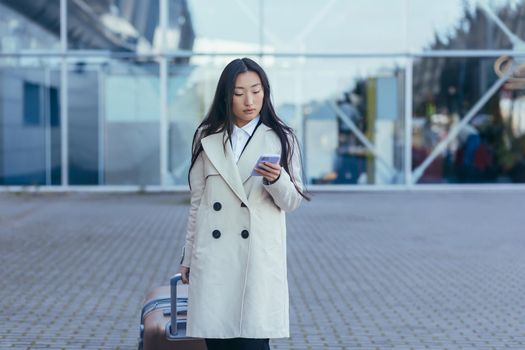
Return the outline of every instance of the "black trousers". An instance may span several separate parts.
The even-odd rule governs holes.
[[[208,350],[270,350],[269,342],[269,338],[209,338],[205,338],[206,345]]]

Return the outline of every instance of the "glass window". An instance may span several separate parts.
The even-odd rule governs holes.
[[[452,0],[433,2],[431,6],[425,0],[413,0],[408,2],[408,34],[410,46],[415,49],[436,50],[492,49],[512,49],[518,42],[513,42],[512,35],[525,40],[525,28],[522,24],[525,19],[524,5],[522,1],[512,0],[499,0],[493,1],[471,0],[467,1],[459,0]]]
[[[46,1],[5,1],[0,4],[0,52],[15,52],[33,50],[60,50],[60,0],[48,0]]]
[[[525,111],[523,78],[517,73],[491,95],[489,91],[505,69],[506,58],[427,58],[414,62],[414,106],[412,160],[416,176],[417,183],[498,183],[525,182]],[[487,98],[480,108],[474,108],[482,98]],[[432,155],[438,145],[443,145],[443,149]],[[460,128],[460,122],[466,125]]]
[[[160,181],[160,124],[159,73],[157,63],[144,60],[109,60],[93,58],[69,59],[69,107],[69,168],[70,184],[83,185],[93,184],[116,185],[158,185]]]
[[[169,124],[168,128],[169,172],[169,185],[188,185],[187,177],[191,159],[191,146],[194,133],[198,125],[203,119],[211,104],[219,77],[224,66],[235,57],[224,57],[194,56],[185,64],[171,63],[169,67],[168,86],[168,108]]]
[[[68,49],[73,50],[101,50],[146,53],[158,48],[159,38],[158,28],[159,24],[159,1],[143,0],[145,1],[116,0],[114,1],[69,1],[67,9],[68,41]]]
[[[405,181],[402,173],[404,161],[403,99],[404,63],[403,59],[278,59],[266,57],[262,60],[256,57],[251,58],[260,63],[269,76],[274,106],[280,118],[294,128],[301,144],[307,182],[315,184],[397,184]],[[193,133],[210,106],[220,73],[232,57],[208,58],[199,56],[192,58],[188,66],[172,66],[170,70],[169,108],[170,118],[170,168],[173,184],[187,185],[187,171],[189,167]]]
[[[41,122],[41,108],[42,104],[41,97],[41,85],[25,81],[23,84],[23,117],[24,125],[39,125]]]
[[[60,185],[61,172],[60,146],[61,148],[59,117],[59,111],[60,67],[58,57],[34,60],[0,59],[0,141],[0,165],[0,185]]]
[[[194,34],[193,50],[199,52],[255,52],[260,50],[260,0],[225,0],[219,1],[197,0],[188,0],[188,15],[183,17],[176,9],[175,4],[183,2],[179,1],[170,0],[170,25],[172,26],[178,22],[180,26],[181,19],[184,18],[185,23],[191,22]],[[181,36],[187,38],[191,35],[187,32],[187,36]]]
[[[291,125],[298,130],[302,138],[308,182],[312,184],[398,184],[404,182],[403,169],[404,131],[403,127],[404,105],[404,61],[400,59],[389,59],[372,58],[368,59],[308,59],[303,61],[294,59],[276,61],[271,71],[276,99],[277,108]]]
[[[159,63],[151,56],[167,49],[168,174],[166,185],[186,185],[193,133],[209,109],[222,68],[234,58],[251,55],[269,74],[274,105],[279,116],[295,129],[302,146],[306,178],[309,184],[404,184],[405,152],[410,146],[415,183],[525,183],[525,128],[523,68],[491,95],[485,95],[507,67],[508,57],[484,58],[437,57],[413,59],[413,145],[404,145],[405,59],[396,54],[408,50],[519,50],[525,38],[525,4],[519,0],[445,0],[428,5],[428,1],[418,0],[345,1],[207,0],[167,0],[167,29],[165,39],[160,35],[160,1],[115,0],[111,1],[67,1],[68,51],[67,56],[68,102],[68,172],[70,185],[160,185],[160,90]],[[0,184],[60,184],[61,57],[53,57],[53,50],[60,50],[60,0],[0,1],[0,140]],[[180,55],[180,50],[196,52],[193,56]],[[481,108],[472,109],[482,98]]]
[[[405,43],[405,36],[403,28],[405,17],[403,0],[376,1],[372,2],[365,0],[343,1],[323,1],[309,0],[297,2],[293,1],[263,0],[263,44],[265,52],[328,53],[343,53],[364,51],[373,52],[398,52],[403,50]]]

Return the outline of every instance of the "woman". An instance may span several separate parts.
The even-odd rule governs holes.
[[[270,88],[267,76],[261,67],[248,57],[231,61],[221,74],[210,110],[195,132],[193,139],[192,158],[188,177],[191,193],[191,200],[185,245],[183,251],[180,270],[184,284],[189,284],[188,295],[187,336],[204,338],[209,349],[269,349],[269,338],[289,337],[289,301],[287,277],[285,213],[297,209],[303,198],[311,200],[303,191],[300,150],[293,130],[277,117],[270,99]],[[260,155],[269,153],[281,155],[280,163],[256,163]],[[260,176],[252,175],[253,168]]]

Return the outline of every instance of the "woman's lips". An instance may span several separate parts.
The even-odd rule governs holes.
[[[247,109],[243,111],[246,113],[252,113],[256,110],[254,109]]]

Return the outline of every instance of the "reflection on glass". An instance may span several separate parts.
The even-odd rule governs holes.
[[[52,58],[36,62],[30,61],[24,64],[14,63],[10,60],[0,60],[0,126],[0,185],[59,185],[61,180],[60,167],[60,104],[59,93],[60,89],[59,70],[57,60]]]
[[[414,120],[413,165],[421,174],[416,180],[421,183],[430,182],[468,183],[499,182],[525,182],[525,112],[522,95],[525,91],[524,79],[515,75],[494,94],[488,94],[488,90],[497,81],[498,59],[456,58],[442,58],[438,59],[422,59],[414,64]],[[426,167],[421,167],[439,143],[446,146],[443,151],[436,154],[435,159]],[[480,109],[475,109],[476,102],[485,96],[489,99]],[[459,122],[472,114],[471,120],[461,129]],[[455,130],[459,130],[456,137],[448,137]]]
[[[228,0],[217,2],[201,0],[167,0],[167,36],[160,35],[159,0],[99,1],[67,1],[68,49],[67,60],[69,131],[67,141],[70,185],[160,184],[160,133],[159,67],[149,57],[164,47],[169,55],[160,56],[168,61],[167,107],[168,117],[168,168],[167,185],[186,185],[193,132],[209,108],[221,70],[233,58],[213,54],[229,52],[246,57],[263,50],[265,57],[253,57],[265,68],[272,84],[272,98],[278,115],[295,129],[302,145],[306,180],[311,184],[404,184],[404,60],[396,57],[378,58],[293,56],[289,53],[399,52],[404,50],[513,49],[523,48],[525,0],[468,1],[456,0],[433,3],[431,9],[425,1],[320,1],[285,2],[274,0]],[[523,69],[474,110],[504,70],[509,58],[416,58],[413,69],[413,177],[417,183],[504,183],[525,182],[525,102]],[[60,184],[60,58],[37,54],[39,50],[59,50],[60,1],[0,1],[0,115],[1,119],[0,180],[1,184]],[[201,54],[183,58],[179,50],[192,50]],[[80,53],[76,49],[95,50]]]
[[[403,71],[398,67],[403,63],[398,60],[325,60],[311,59],[307,60],[266,58],[262,60],[256,57],[251,57],[263,66],[269,77],[272,89],[271,95],[277,115],[296,130],[302,148],[307,182],[315,184],[397,184],[405,181],[402,174],[403,164]],[[209,108],[221,70],[233,57],[210,58],[194,57],[188,65],[171,65],[168,98],[170,121],[170,164],[171,184],[186,185],[193,133]]]
[[[263,41],[266,52],[326,53],[341,53],[365,51],[372,52],[385,51],[398,52],[404,48],[404,34],[403,30],[404,12],[404,0],[392,0],[371,2],[366,0],[340,1],[328,1],[304,0],[299,2],[274,0],[263,0]]]
[[[195,56],[187,63],[181,64],[172,62],[169,67],[168,86],[168,115],[169,119],[168,132],[168,185],[188,185],[188,173],[191,157],[191,146],[195,130],[206,114],[211,104],[219,77],[225,65],[236,57],[230,57],[222,56],[213,58],[209,57]]]
[[[274,60],[268,59],[266,63],[272,84],[276,108],[281,117],[294,128],[302,141],[307,179],[310,184],[395,184],[403,182],[403,93],[402,82],[404,74],[398,67],[403,64],[400,60],[362,59],[333,59],[329,60],[313,59],[305,59]]]
[[[68,2],[68,49],[74,49],[103,50],[142,53],[158,52],[162,47],[162,34],[160,30],[159,9],[160,4],[158,0],[119,0],[115,1],[83,2],[72,1]],[[191,16],[189,12],[187,1],[183,0],[168,0],[168,19],[165,44],[165,49],[180,50],[191,50],[193,46],[194,32]]]
[[[438,50],[489,49],[512,49],[515,45],[513,36],[525,39],[525,28],[522,24],[525,19],[525,4],[522,0],[508,1],[504,0],[498,1],[489,1],[477,0],[467,1],[456,0],[444,2],[434,2],[430,8],[426,1],[410,1],[408,12],[408,39],[410,47],[418,49]]]
[[[69,82],[69,169],[70,183],[77,185],[99,184],[114,185],[156,185],[160,184],[159,102],[159,79],[158,64],[149,62],[139,62],[131,60],[76,60],[70,59]]]
[[[190,64],[180,65],[176,64],[172,64],[169,69],[168,92],[168,107],[169,123],[168,132],[169,172],[170,176],[169,178],[170,184],[181,185],[186,185],[188,182],[187,177],[191,156],[191,146],[194,132],[206,113],[205,98],[205,91],[206,87],[211,85],[206,80],[206,67]]]
[[[193,50],[199,52],[252,52],[259,51],[260,47],[260,27],[261,23],[260,16],[260,12],[261,0],[223,0],[219,1],[197,0],[188,0],[187,4],[189,11],[188,15],[191,21],[195,35],[195,40],[193,46]],[[177,15],[176,11],[170,10],[170,22],[174,22]],[[170,4],[177,4],[181,1],[173,0],[169,0]],[[177,7],[173,5],[169,7]]]
[[[24,50],[51,50],[60,48],[60,42],[59,38],[60,34],[60,13],[59,8],[60,4],[59,0],[50,0],[46,1],[33,2],[29,1],[0,1],[0,52],[16,52]]]

